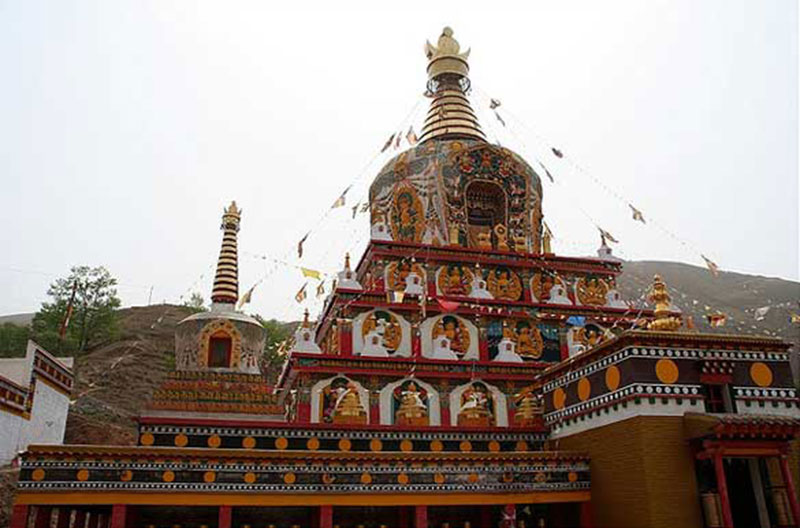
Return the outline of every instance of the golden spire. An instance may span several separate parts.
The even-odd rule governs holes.
[[[481,129],[476,116],[466,96],[470,83],[468,76],[469,66],[467,61],[469,50],[460,54],[460,45],[453,37],[453,30],[445,26],[436,46],[426,42],[425,51],[429,61],[428,68],[428,92],[432,94],[432,101],[420,137],[420,141],[436,138],[448,139],[457,138],[465,138],[485,141],[485,136]]]
[[[218,261],[212,293],[212,302],[235,304],[238,299],[238,269],[237,236],[239,229],[241,210],[237,208],[234,200],[227,209],[223,212],[221,228],[223,232],[223,239]]]
[[[653,330],[674,331],[681,327],[681,319],[671,315],[671,297],[668,292],[665,284],[659,275],[654,275],[653,283],[648,294],[648,300],[655,304],[654,314],[655,319],[648,324],[648,329]]]

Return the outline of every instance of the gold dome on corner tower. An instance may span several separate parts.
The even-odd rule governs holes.
[[[468,58],[470,51],[460,52],[460,45],[453,37],[453,30],[445,26],[436,46],[426,41],[425,52],[429,62],[427,67],[428,75],[428,91],[433,97],[419,140],[424,141],[435,138],[448,139],[473,139],[485,142],[485,135],[481,129],[475,114],[466,95],[470,87]]]

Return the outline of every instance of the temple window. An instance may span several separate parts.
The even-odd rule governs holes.
[[[736,413],[731,396],[729,385],[725,384],[704,384],[705,404],[705,410],[709,413]]]
[[[212,368],[226,368],[230,367],[230,362],[232,347],[232,338],[226,334],[219,335],[211,336],[209,342],[209,349],[208,366]]]

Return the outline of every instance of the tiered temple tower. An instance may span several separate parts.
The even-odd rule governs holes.
[[[800,424],[785,342],[757,336],[710,335],[684,331],[663,280],[654,281],[651,297],[657,311],[629,306],[614,286],[623,264],[605,252],[595,259],[552,255],[546,228],[543,234],[541,180],[529,164],[508,149],[487,143],[470,104],[467,56],[446,27],[435,46],[426,46],[431,104],[419,143],[384,165],[370,188],[372,240],[354,269],[348,259],[318,321],[302,323],[274,388],[244,359],[246,350],[256,352],[264,337],[253,330],[254,321],[233,310],[237,295],[235,240],[240,211],[234,206],[225,211],[223,243],[211,311],[183,320],[176,333],[177,367],[140,418],[138,447],[34,446],[22,461],[14,528],[48,522],[55,509],[58,519],[95,519],[95,526],[270,527],[538,527],[741,526],[756,519],[760,526],[796,526],[800,520],[791,456]],[[236,349],[237,331],[241,336],[243,354],[216,352]]]

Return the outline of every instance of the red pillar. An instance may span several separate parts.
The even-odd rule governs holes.
[[[723,463],[723,459],[721,453],[716,453],[714,457],[715,472],[716,472],[717,487],[720,497],[723,521],[724,528],[732,528],[734,527],[730,505],[724,468]]]
[[[126,528],[127,509],[127,505],[123,504],[115,504],[112,508],[110,519],[110,528]]]
[[[58,507],[56,528],[70,528],[71,509],[63,507]]]
[[[231,528],[232,522],[232,510],[231,506],[224,505],[219,507],[218,522],[218,528]]]
[[[591,502],[587,501],[580,504],[580,528],[592,528],[592,515]]]
[[[82,510],[77,510],[75,516],[74,525],[73,523],[73,528],[85,528],[86,524],[86,512]]]
[[[423,505],[416,505],[415,508],[415,517],[414,528],[428,528],[428,515],[427,506]]]
[[[793,519],[795,526],[800,526],[800,506],[798,502],[797,492],[793,480],[787,457],[783,456],[780,459],[780,463],[783,481],[788,495],[793,516]]]
[[[17,504],[13,506],[11,514],[11,519],[10,523],[9,528],[26,528],[27,526],[30,506],[21,504]]]
[[[322,505],[319,509],[319,528],[332,528],[333,524],[333,507],[330,505]]]
[[[35,515],[34,528],[50,528],[50,522],[52,514],[52,509],[48,506],[38,506],[35,511]]]
[[[340,354],[343,356],[352,356],[353,353],[352,330],[349,326],[347,328],[343,323],[340,327],[339,344]]]
[[[370,411],[369,420],[370,424],[380,424],[380,407],[379,403],[370,404]]]

